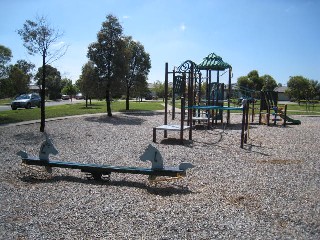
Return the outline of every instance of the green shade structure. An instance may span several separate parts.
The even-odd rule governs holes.
[[[201,70],[225,70],[231,68],[231,65],[230,65],[222,60],[222,58],[214,53],[212,53],[203,59],[203,61],[196,67]]]

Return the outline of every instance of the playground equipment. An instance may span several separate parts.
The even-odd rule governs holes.
[[[222,61],[222,58],[212,53],[211,53],[198,65],[188,59],[177,68],[176,68],[171,72],[168,71],[168,63],[165,64],[165,108],[164,125],[153,128],[153,141],[156,142],[156,134],[158,130],[164,130],[164,138],[167,138],[167,131],[180,131],[180,142],[183,143],[183,132],[188,129],[189,133],[189,140],[192,140],[192,129],[196,121],[206,121],[208,125],[208,128],[218,121],[219,119],[223,124],[223,111],[227,111],[227,124],[230,124],[230,111],[242,111],[243,116],[241,138],[241,148],[245,142],[246,143],[247,126],[248,116],[248,105],[246,101],[243,107],[231,107],[230,105],[232,69],[230,65]],[[168,124],[168,84],[169,74],[172,74],[173,78],[172,107],[172,120],[175,120],[175,100],[176,96],[181,96],[181,117],[179,125],[172,125]],[[227,106],[224,106],[224,84],[219,82],[220,71],[229,71],[229,77]],[[205,84],[206,88],[206,92],[204,100],[203,99],[201,93],[202,80],[206,80]],[[217,71],[217,82],[212,82],[212,71]],[[205,71],[205,77],[202,77],[202,74],[201,70]],[[185,119],[187,122],[186,126],[184,123]],[[185,106],[186,102],[187,98],[187,106]]]
[[[202,105],[213,106],[224,106],[225,90],[225,85],[220,82],[220,76],[224,75],[227,72],[229,72],[228,88],[227,93],[227,106],[230,107],[232,67],[227,63],[223,61],[221,57],[211,52],[199,65],[189,60],[183,62],[178,68],[173,70],[173,84],[174,88],[173,97],[173,112],[174,114],[175,103],[174,101],[176,96],[175,87],[176,78],[180,75],[185,75],[187,86],[188,93],[187,91],[188,106]],[[217,124],[217,120],[223,121],[221,109],[208,109],[206,115],[210,117],[213,123]],[[197,118],[199,121],[200,110],[192,110],[192,116]],[[227,124],[230,124],[230,112],[228,109],[227,114]],[[215,70],[216,72],[216,79],[214,82],[212,77]],[[202,93],[202,86],[205,86],[205,94]],[[221,75],[220,74],[221,71],[225,71]],[[172,119],[176,116],[173,114]],[[188,120],[192,120],[191,116]],[[189,112],[187,116],[190,116]]]
[[[164,132],[164,138],[167,138],[167,132],[170,131],[179,131],[180,133],[180,141],[183,145],[184,132],[185,130],[189,130],[189,140],[192,140],[192,130],[190,126],[185,126],[184,122],[185,114],[185,96],[186,76],[184,73],[182,76],[176,77],[175,75],[175,71],[171,72],[168,71],[168,63],[166,63],[165,66],[165,107],[164,124],[160,126],[156,127],[153,128],[153,142],[156,142],[156,136],[157,130],[163,130]],[[180,123],[179,125],[173,124],[168,124],[168,78],[169,74],[173,74],[173,77],[175,81],[174,88],[173,87],[175,93],[181,92],[181,116]],[[173,119],[175,112],[173,107],[173,109],[173,113],[172,111]]]
[[[46,140],[41,145],[39,153],[39,157],[29,156],[25,151],[20,151],[16,154],[22,158],[22,164],[29,165],[44,166],[47,172],[51,173],[53,167],[60,168],[78,169],[82,172],[90,174],[92,178],[96,180],[101,180],[103,176],[105,179],[110,180],[110,176],[112,172],[123,173],[136,174],[149,175],[149,181],[158,181],[178,179],[186,176],[186,170],[194,167],[191,163],[183,162],[177,167],[168,167],[164,166],[163,161],[163,157],[157,149],[151,145],[148,146],[145,151],[140,157],[140,161],[149,161],[153,164],[151,168],[146,168],[122,166],[118,166],[94,164],[70,162],[51,160],[49,158],[49,154],[56,155],[58,152],[54,146],[51,140],[46,136]],[[168,178],[157,178],[159,177],[170,177]]]
[[[281,125],[285,127],[287,124],[300,125],[302,121],[293,119],[291,117],[287,116],[287,105],[284,106],[284,109],[279,107],[278,106],[278,93],[273,91],[261,91],[260,100],[259,124],[263,123],[268,125],[269,127],[271,120],[273,123],[273,125],[278,125],[279,122],[283,122]],[[270,117],[273,116],[272,120]]]

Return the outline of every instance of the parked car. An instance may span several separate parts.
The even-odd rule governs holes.
[[[252,97],[242,97],[238,99],[238,104],[241,105],[244,98],[245,99],[246,99],[250,105],[252,103],[254,102],[255,104],[257,100]]]
[[[68,95],[62,95],[61,98],[63,100],[69,100],[70,98],[70,96]]]
[[[75,97],[77,100],[84,99],[86,98],[81,94],[83,93],[79,93],[78,94],[77,93]]]
[[[12,110],[16,110],[18,108],[24,108],[29,109],[32,107],[36,107],[34,106],[40,107],[41,97],[37,94],[34,93],[30,94],[23,94],[17,97],[11,102],[11,106]]]

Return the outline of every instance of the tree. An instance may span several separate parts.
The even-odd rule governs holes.
[[[0,45],[0,98],[3,98],[9,96],[9,92],[11,92],[11,84],[9,79],[8,78],[8,67],[7,65],[10,61],[12,57],[12,53],[10,49],[2,45]]]
[[[31,80],[32,74],[32,70],[34,66],[33,64],[29,63],[24,60],[18,60],[16,64],[12,65],[6,67],[6,72],[7,77],[3,79],[2,79],[0,84],[1,90],[0,97],[12,97],[19,94],[26,93],[29,91],[29,85]]]
[[[131,37],[124,38],[124,45],[125,43],[124,50],[125,54],[124,55],[126,59],[125,61],[127,65],[126,68],[126,73],[124,78],[125,82],[126,94],[126,110],[129,110],[130,91],[136,89],[138,91],[139,88],[145,88],[147,85],[147,76],[151,67],[151,63],[149,54],[145,52],[144,47],[140,42],[133,41]]]
[[[311,98],[318,98],[319,100],[320,96],[320,83],[316,80],[310,80],[310,83],[313,90],[314,96]]]
[[[101,96],[100,92],[99,83],[99,77],[98,72],[94,65],[92,61],[88,61],[82,68],[82,73],[78,82],[80,90],[86,97],[86,108],[87,106],[87,101],[90,97],[90,104],[91,102],[91,98],[95,96]]]
[[[267,74],[260,77],[258,72],[257,70],[253,70],[246,75],[248,76],[243,76],[239,77],[237,83],[242,95],[247,96],[254,97],[255,94],[252,93],[255,91],[264,91],[268,90],[272,91],[277,86],[277,82],[274,79],[274,78]]]
[[[53,48],[53,44],[56,44],[63,34],[58,31],[54,29],[49,25],[44,17],[37,17],[35,21],[27,20],[24,24],[22,29],[18,30],[18,33],[21,37],[27,50],[30,55],[40,54],[42,57],[42,70],[41,95],[41,120],[40,131],[44,133],[45,125],[45,108],[46,74],[46,64],[51,63],[64,55],[67,49],[67,45],[61,45],[60,49]],[[53,51],[50,50],[53,49]]]
[[[303,100],[309,100],[312,95],[312,87],[310,81],[302,76],[292,76],[287,83],[288,90],[287,88],[286,92],[290,98],[294,98],[299,104],[300,106],[300,101]]]
[[[12,57],[12,53],[10,49],[2,45],[0,45],[0,79],[4,78],[7,74],[7,66],[6,68],[7,63],[9,63]]]
[[[253,71],[249,72],[247,76],[249,80],[250,81],[252,82],[253,90],[257,91],[261,91],[261,90],[263,86],[263,81],[259,76],[259,74],[257,70],[251,70]]]
[[[62,81],[60,72],[55,68],[50,65],[46,65],[45,69],[46,69],[45,73],[47,92],[50,100],[51,99],[52,100],[60,98],[62,87]],[[37,84],[40,85],[41,79],[42,81],[43,71],[43,67],[39,67],[38,71],[35,76],[36,81],[37,79]]]
[[[153,84],[152,92],[153,91],[158,97],[162,98],[165,98],[165,84],[158,80]]]
[[[254,84],[253,83],[247,76],[242,76],[238,78],[237,81],[238,88],[243,96],[245,97],[246,96],[251,94],[248,94],[251,90],[252,89]]]
[[[265,91],[272,91],[277,87],[277,83],[272,76],[268,75],[264,75],[259,78],[262,80],[263,85],[262,90]]]
[[[139,98],[139,101],[142,101],[142,97],[147,97],[145,96],[150,95],[150,91],[148,87],[148,82],[146,81],[137,81],[133,89],[133,93],[134,93],[136,98]]]
[[[28,62],[25,60],[18,60],[16,64],[14,65],[16,66],[22,71],[23,71],[24,74],[28,76],[29,80],[30,82],[33,76],[33,71],[35,67],[34,63]]]
[[[76,86],[72,84],[72,80],[68,79],[67,80],[66,78],[62,80],[63,85],[62,83],[63,89],[62,87],[61,93],[68,95],[71,97],[71,102],[72,100],[72,95],[75,95],[76,93]]]
[[[111,107],[111,92],[112,88],[116,89],[116,84],[119,83],[123,76],[123,70],[125,66],[123,60],[121,48],[123,44],[122,39],[122,27],[119,22],[117,18],[112,15],[108,15],[105,22],[103,22],[100,30],[97,35],[97,41],[89,45],[88,50],[87,56],[94,64],[97,69],[101,83],[102,87],[104,87],[105,95],[106,99],[107,111],[108,116],[112,116]]]
[[[16,65],[15,65],[11,67],[9,71],[9,79],[11,83],[12,89],[11,87],[12,93],[11,91],[10,96],[13,96],[18,94],[27,93],[29,89],[30,77],[25,73]]]

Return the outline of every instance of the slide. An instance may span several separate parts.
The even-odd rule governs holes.
[[[292,119],[291,117],[287,116],[286,115],[286,119],[287,123],[290,123],[294,125],[300,125],[301,123],[301,121],[299,120]],[[284,119],[284,114],[280,114],[280,117]]]

